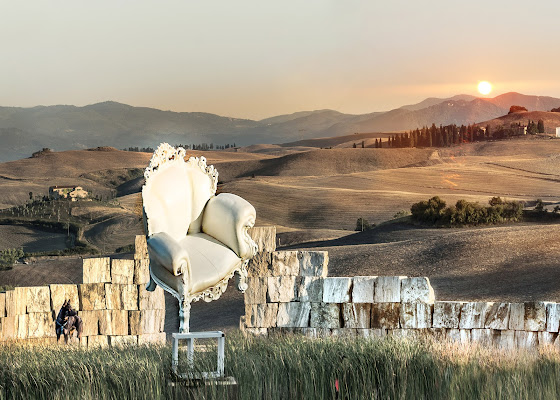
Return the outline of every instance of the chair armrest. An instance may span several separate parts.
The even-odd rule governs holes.
[[[218,240],[230,248],[242,259],[250,259],[255,255],[258,249],[256,244],[249,235],[248,229],[254,226],[256,215],[255,208],[248,202],[242,198],[236,195],[228,193],[222,193],[210,199],[207,203],[203,214],[202,225],[202,231]]]
[[[166,268],[170,272],[177,276],[184,274],[190,279],[190,261],[186,250],[174,239],[168,234],[164,232],[160,232],[152,235],[147,239],[147,245],[150,257],[158,263]]]

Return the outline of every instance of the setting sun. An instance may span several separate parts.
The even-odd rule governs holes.
[[[490,93],[492,89],[492,85],[489,82],[485,81],[480,81],[478,85],[478,90],[482,95],[486,95]]]

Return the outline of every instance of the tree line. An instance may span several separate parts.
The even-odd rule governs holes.
[[[188,150],[198,150],[202,151],[217,150],[225,150],[231,148],[235,148],[236,144],[215,145],[214,143],[209,143],[211,144],[206,143],[196,144],[175,144],[174,147],[181,147]],[[130,147],[123,149],[123,151],[152,153],[156,150],[151,147]]]

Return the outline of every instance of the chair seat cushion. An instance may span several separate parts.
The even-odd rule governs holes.
[[[227,276],[241,264],[241,259],[229,248],[210,236],[204,233],[190,234],[180,241],[180,245],[187,250],[190,262],[191,270],[190,294],[195,294],[213,286]]]

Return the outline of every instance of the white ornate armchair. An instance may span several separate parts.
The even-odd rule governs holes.
[[[192,157],[185,162],[185,149],[173,147],[164,142],[155,151],[145,172],[145,184],[142,189],[143,210],[150,264],[150,281],[146,289],[151,292],[159,285],[179,300],[180,333],[189,332],[190,303],[202,299],[208,302],[219,298],[226,289],[230,278],[236,273],[238,290],[246,290],[247,264],[257,251],[257,246],[247,232],[255,223],[256,211],[250,203],[238,196],[226,193],[215,195],[218,179],[218,173],[213,166],[207,166],[205,157]]]

